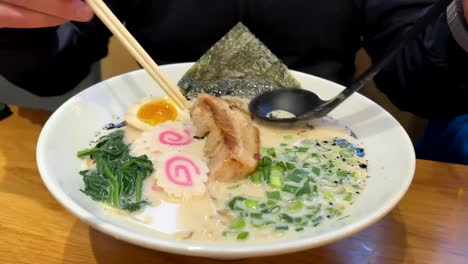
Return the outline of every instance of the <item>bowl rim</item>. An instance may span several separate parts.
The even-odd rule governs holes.
[[[113,77],[98,83],[82,91],[62,104],[50,117],[41,130],[36,149],[36,162],[42,181],[48,190],[63,207],[78,218],[94,228],[117,239],[147,248],[181,255],[218,258],[219,259],[230,259],[276,255],[296,252],[324,245],[352,235],[374,224],[391,211],[405,195],[413,180],[416,166],[416,160],[413,145],[407,133],[395,118],[379,105],[363,95],[356,93],[352,96],[359,96],[369,104],[379,108],[380,112],[397,124],[398,131],[406,142],[409,149],[410,167],[401,188],[377,210],[357,222],[345,225],[337,231],[328,232],[311,237],[296,238],[265,243],[246,244],[242,245],[205,243],[180,241],[172,241],[159,237],[153,236],[149,238],[119,227],[92,214],[77,203],[63,191],[57,181],[53,180],[47,173],[46,159],[43,153],[47,146],[47,135],[52,125],[57,119],[62,111],[70,105],[75,97],[81,95],[91,88],[104,82],[110,82],[120,78],[125,75],[141,74],[144,70],[140,69]],[[344,90],[342,85],[308,74],[291,70],[294,75],[304,75],[308,78],[316,78],[323,82],[327,82]],[[192,65],[194,63],[188,62],[160,66],[165,70]]]

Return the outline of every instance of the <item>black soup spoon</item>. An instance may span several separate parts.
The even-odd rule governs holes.
[[[440,0],[431,7],[407,32],[402,34],[394,43],[389,50],[386,55],[360,75],[349,87],[333,98],[327,101],[322,100],[313,92],[303,89],[291,88],[277,89],[263,93],[253,98],[249,105],[249,111],[258,119],[272,123],[283,124],[293,123],[305,121],[322,117],[326,115],[334,109],[350,96],[359,90],[392,60],[406,45],[412,41],[430,24],[434,22],[453,0]]]

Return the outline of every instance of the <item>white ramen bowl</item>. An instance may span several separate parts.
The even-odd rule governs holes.
[[[116,238],[148,248],[172,253],[221,259],[231,259],[281,254],[299,251],[323,245],[349,236],[365,228],[379,220],[397,204],[410,186],[415,171],[415,156],[411,141],[405,131],[393,117],[378,105],[360,94],[354,94],[329,115],[351,129],[357,136],[364,146],[369,165],[368,170],[369,179],[366,188],[347,212],[350,216],[334,223],[322,225],[310,232],[306,232],[299,237],[260,243],[233,242],[229,243],[202,243],[180,240],[155,232],[149,232],[147,228],[126,218],[110,212],[84,194],[79,190],[83,187],[82,178],[78,173],[82,164],[76,156],[76,152],[86,147],[95,136],[97,132],[107,124],[116,121],[123,116],[129,106],[148,95],[163,96],[163,92],[144,70],[140,70],[113,78],[95,85],[73,97],[61,106],[49,119],[41,132],[37,147],[37,164],[43,181],[51,193],[65,208],[92,227]],[[302,86],[317,93],[325,100],[339,93],[344,87],[329,81],[306,74],[292,71],[293,75],[301,82]],[[193,63],[184,63],[164,66],[160,67],[172,81],[177,82]],[[161,216],[161,221],[174,222],[174,218]]]

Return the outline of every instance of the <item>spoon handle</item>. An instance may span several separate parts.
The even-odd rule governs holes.
[[[350,95],[364,87],[367,82],[369,81],[385,67],[398,53],[421,33],[426,29],[426,26],[434,22],[453,0],[440,0],[433,5],[427,12],[426,14],[419,19],[417,21],[406,33],[401,34],[397,40],[392,44],[386,55],[381,58],[377,63],[372,65],[355,80],[350,86],[335,97],[327,102],[327,107],[334,108],[350,96]]]

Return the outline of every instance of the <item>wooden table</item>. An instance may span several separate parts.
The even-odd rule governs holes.
[[[13,107],[14,115],[0,122],[0,263],[159,263],[219,263],[214,260],[187,257],[152,251],[120,241],[93,229],[63,209],[48,192],[43,184],[36,168],[35,153],[36,142],[41,128],[51,113],[40,111]],[[333,244],[303,252],[287,255],[236,261],[236,263],[402,263],[468,263],[468,193],[468,166],[462,166],[418,160],[416,173],[413,183],[405,197],[393,211],[376,224],[353,236]]]

